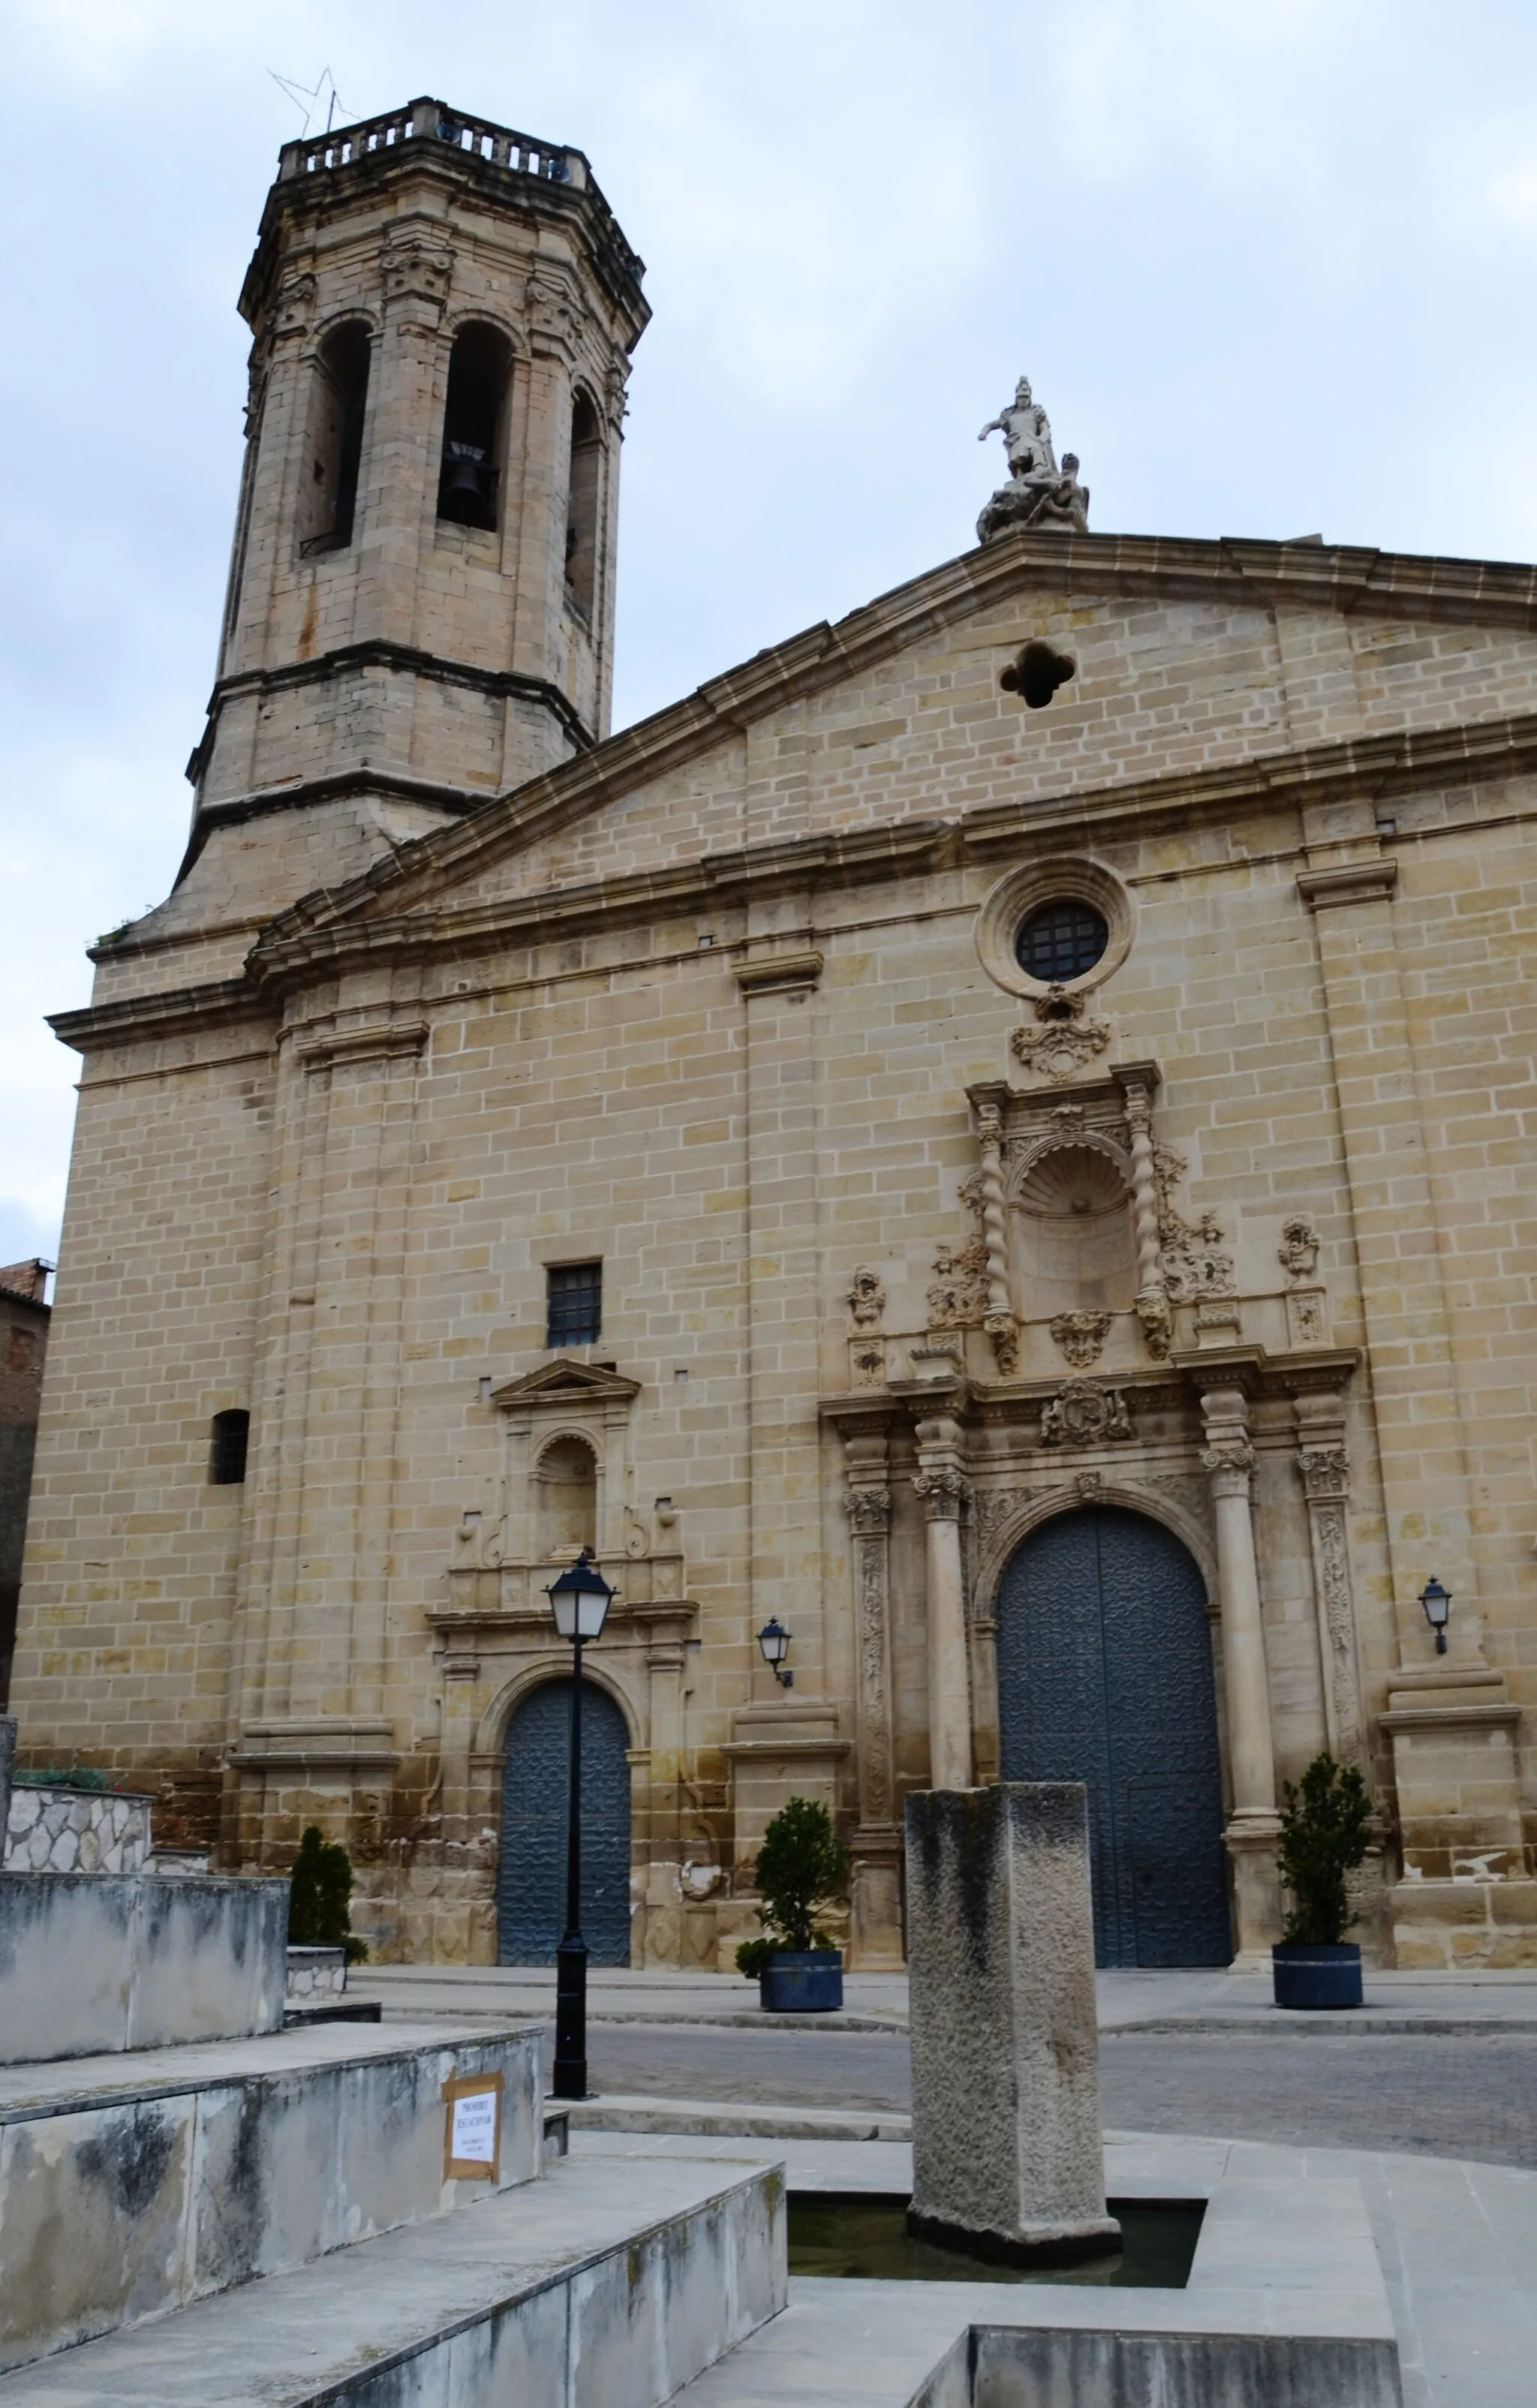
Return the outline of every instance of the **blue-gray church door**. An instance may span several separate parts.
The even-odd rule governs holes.
[[[543,1684],[524,1698],[508,1723],[502,1796],[500,1862],[497,1874],[498,1963],[552,1965],[564,1927],[571,1682],[567,1677]],[[627,1729],[623,1713],[610,1696],[585,1679],[582,1695],[581,1913],[583,1936],[596,1965],[629,1964],[630,1784]]]
[[[1213,1659],[1202,1577],[1186,1549],[1164,1526],[1129,1511],[1095,1507],[1051,1519],[1029,1535],[1006,1566],[998,1592],[998,1638],[1001,1776],[1005,1781],[1075,1781],[1088,1785],[1097,1959],[1101,1965],[1159,1967],[1227,1964],[1231,1956]]]

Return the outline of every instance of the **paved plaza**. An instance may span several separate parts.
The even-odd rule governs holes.
[[[1537,2035],[1419,2036],[1223,2033],[1106,2034],[1100,2052],[1101,2096],[1107,2128],[1316,2146],[1420,2152],[1537,2170]],[[906,2111],[911,2103],[907,2042],[900,2034],[748,2032],[639,2025],[594,2027],[588,2052],[593,2086],[600,2092],[743,2102],[757,2105]]]

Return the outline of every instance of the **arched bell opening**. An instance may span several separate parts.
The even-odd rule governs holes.
[[[1004,1781],[1070,1781],[1087,1785],[1097,1960],[1103,1965],[1162,1967],[1228,1964],[1232,1955],[1214,1660],[1205,1580],[1192,1554],[1164,1523],[1119,1506],[1094,1506],[1057,1514],[1032,1528],[1004,1565],[996,1598],[999,1774]]]
[[[497,1962],[521,1965],[553,1965],[565,1925],[571,1679],[556,1676],[523,1692],[506,1725],[500,1810],[500,1852],[496,1882]],[[583,1668],[581,1776],[582,1818],[580,1898],[582,1933],[594,1964],[625,1966],[630,1963],[631,1739],[625,1713],[614,1696]]]
[[[1036,1320],[1079,1310],[1127,1312],[1134,1308],[1138,1286],[1138,1266],[1130,1192],[1123,1173],[1109,1154],[1094,1147],[1069,1143],[1040,1155],[1026,1170],[1015,1196],[1013,1220],[1017,1286],[1026,1318]]]
[[[568,594],[590,622],[593,616],[596,592],[599,509],[603,456],[599,416],[590,396],[580,389],[573,397],[571,415],[566,578]]]
[[[506,336],[491,325],[472,322],[458,331],[451,352],[444,421],[444,434],[437,512],[439,520],[493,532],[498,525],[506,413],[512,350]]]
[[[371,358],[369,331],[361,322],[350,321],[330,330],[320,345],[314,364],[305,461],[298,501],[297,528],[301,552],[307,554],[347,548],[353,535]]]

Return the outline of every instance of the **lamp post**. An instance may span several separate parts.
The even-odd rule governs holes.
[[[592,1561],[590,1549],[583,1547],[577,1560],[547,1588],[558,1634],[573,1644],[568,1781],[566,1928],[557,1950],[556,2033],[552,2091],[556,2098],[578,2100],[586,2095],[585,2026],[587,1947],[581,1930],[580,1894],[582,1687],[583,1645],[600,1637],[613,1591]]]
[[[1433,1574],[1419,1596],[1428,1622],[1435,1634],[1435,1649],[1438,1654],[1446,1654],[1446,1627],[1449,1617],[1451,1595]]]
[[[765,1661],[772,1671],[778,1684],[786,1689],[793,1685],[794,1674],[783,1666],[790,1643],[790,1634],[779,1622],[776,1615],[772,1617],[757,1635],[757,1641]]]

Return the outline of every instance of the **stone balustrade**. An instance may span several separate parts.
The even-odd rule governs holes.
[[[447,142],[456,149],[510,170],[582,188],[589,182],[583,155],[460,112],[432,99],[419,99],[399,109],[350,126],[335,128],[281,147],[280,179],[349,165],[369,154],[424,137]]]

